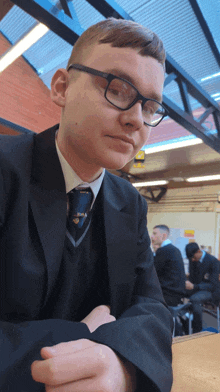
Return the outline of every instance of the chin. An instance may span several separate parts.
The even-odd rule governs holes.
[[[119,170],[123,168],[123,167],[133,158],[129,157],[125,159],[124,157],[114,157],[114,156],[110,158],[112,159],[105,159],[105,162],[103,162],[103,167],[110,170]]]

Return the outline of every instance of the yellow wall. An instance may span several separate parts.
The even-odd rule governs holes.
[[[217,195],[220,190],[220,185],[215,185],[210,187],[200,187],[168,190],[164,198],[163,197],[159,203],[154,203],[148,202],[149,208],[147,217],[149,234],[151,235],[154,226],[158,224],[165,224],[171,228],[182,229],[191,229],[195,230],[195,240],[199,245],[212,246],[212,254],[219,258],[219,246],[220,220],[218,217],[220,210],[220,204],[217,203]]]

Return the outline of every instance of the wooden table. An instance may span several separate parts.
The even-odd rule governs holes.
[[[196,334],[174,338],[172,347],[173,355],[173,376],[174,380],[171,392],[220,392],[220,334],[205,332]]]

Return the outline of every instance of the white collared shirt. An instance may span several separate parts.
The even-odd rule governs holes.
[[[66,190],[66,194],[70,191],[75,188],[79,189],[82,188],[86,188],[90,187],[92,191],[93,195],[93,199],[90,210],[93,206],[96,198],[100,189],[104,176],[105,172],[104,168],[100,176],[95,180],[90,183],[84,182],[80,179],[80,178],[75,172],[66,160],[62,154],[59,148],[56,139],[55,141],[56,149],[63,173],[65,182]]]
[[[169,244],[173,244],[172,243],[169,239],[167,239],[163,241],[161,245],[161,247],[163,247]]]

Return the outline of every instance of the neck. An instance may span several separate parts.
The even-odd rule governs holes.
[[[89,162],[87,162],[78,155],[72,149],[71,152],[69,146],[66,146],[62,139],[59,137],[59,133],[58,131],[57,138],[57,143],[60,150],[63,156],[77,175],[82,179],[82,181],[90,183],[97,179],[100,175],[102,173],[103,169],[93,163]]]

